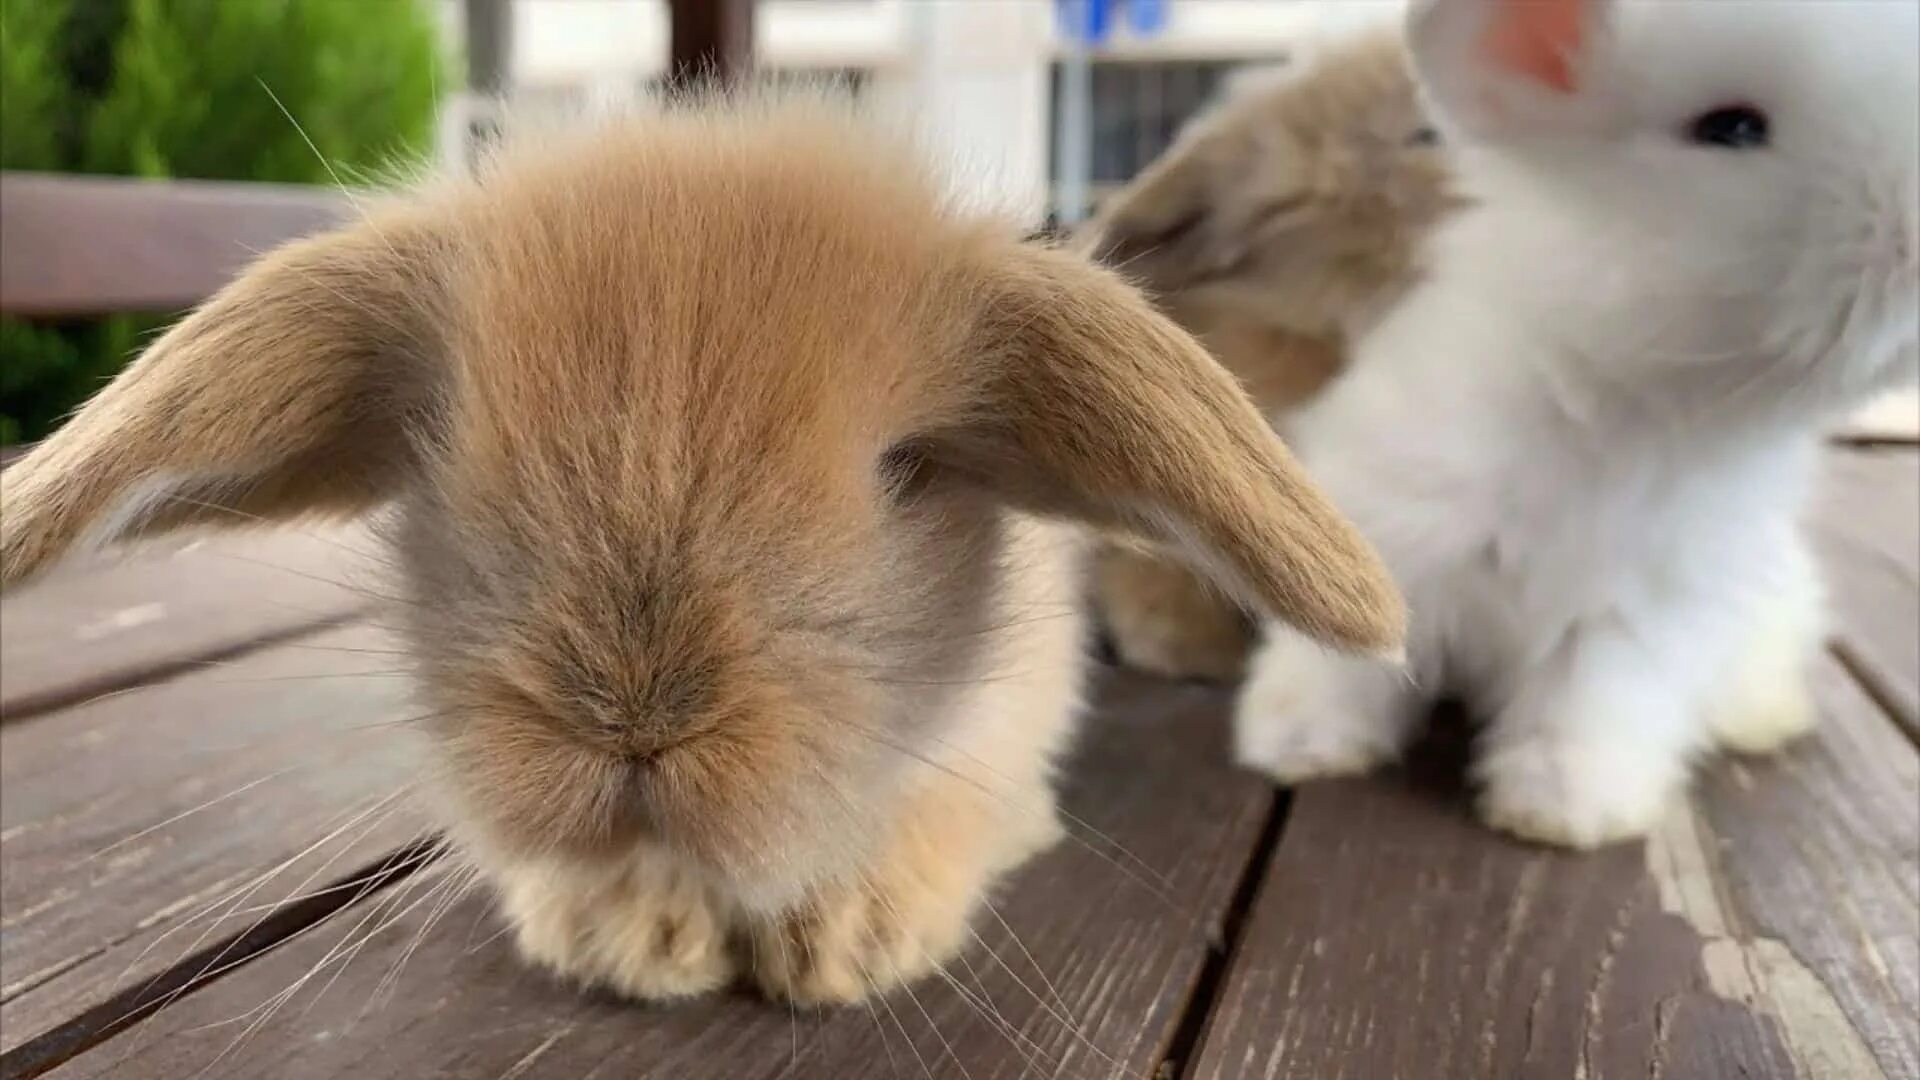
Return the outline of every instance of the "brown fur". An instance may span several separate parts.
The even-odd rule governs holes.
[[[1441,150],[1430,144],[1397,25],[1352,35],[1297,66],[1240,80],[1222,102],[1192,122],[1169,151],[1103,207],[1082,242],[1146,287],[1166,314],[1202,341],[1241,380],[1257,405],[1273,416],[1306,402],[1340,371],[1347,340],[1417,280],[1419,241],[1455,203]],[[1096,553],[1093,589],[1104,623],[1124,661],[1166,675],[1223,679],[1237,676],[1251,640],[1252,626],[1238,606],[1179,562],[1110,544]]]
[[[1079,662],[1064,517],[1180,546],[1247,602],[1347,649],[1393,650],[1405,615],[1371,551],[1305,481],[1230,376],[1117,278],[1069,254],[1018,243],[1015,230],[948,211],[912,155],[832,105],[804,100],[675,112],[521,144],[476,180],[423,190],[351,228],[274,253],[165,337],[53,438],[4,474],[0,570],[16,584],[76,546],[198,522],[362,511],[391,500],[402,628],[415,655],[440,767],[437,789],[458,842],[499,885],[526,954],[572,977],[648,997],[703,991],[748,963],[778,993],[839,1001],[926,969],[951,953],[986,885],[1054,836],[1047,772],[1071,722]],[[813,953],[810,966],[779,965],[764,947],[794,936]]]

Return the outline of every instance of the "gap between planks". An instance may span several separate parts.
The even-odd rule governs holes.
[[[1185,1080],[1192,1075],[1198,1052],[1215,1012],[1214,1007],[1227,988],[1227,979],[1234,957],[1239,953],[1261,886],[1278,851],[1294,795],[1290,789],[1276,789],[1268,816],[1246,862],[1223,917],[1220,941],[1211,944],[1200,972],[1184,1004],[1168,1046],[1151,1080]]]
[[[1901,697],[1858,653],[1843,637],[1829,643],[1828,650],[1856,686],[1880,711],[1896,730],[1918,749],[1920,749],[1920,716],[1914,716]]]
[[[426,838],[396,850],[275,909],[244,930],[211,943],[143,981],[128,987],[100,1004],[0,1056],[0,1080],[27,1080],[54,1068],[144,1020],[158,1010],[219,981],[222,977],[290,942],[377,893],[412,876],[441,855],[439,838]]]
[[[371,608],[357,608],[320,617],[182,656],[124,670],[93,680],[58,687],[40,694],[23,696],[0,714],[0,723],[15,723],[73,706],[84,705],[114,694],[148,687],[210,667],[236,660],[258,651],[315,636],[358,620],[370,614]]]

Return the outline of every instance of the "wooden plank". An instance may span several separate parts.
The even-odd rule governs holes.
[[[1834,664],[1819,680],[1827,726],[1816,739],[1776,761],[1718,763],[1650,842],[1584,855],[1540,849],[1498,837],[1473,820],[1459,785],[1466,743],[1457,725],[1420,749],[1408,774],[1302,787],[1203,1040],[1197,1078],[1582,1076],[1594,1080],[1642,1076],[1905,1077],[1915,1076],[1916,788],[1916,752]]]
[[[516,962],[483,901],[460,903],[407,955],[437,903],[422,883],[415,900],[395,900],[393,911],[420,904],[362,950],[329,991],[316,992],[334,973],[315,978],[272,1019],[237,1040],[247,1023],[207,1027],[243,1015],[300,979],[355,933],[349,920],[251,965],[55,1072],[56,1077],[189,1075],[218,1060],[207,1076],[499,1077],[516,1076],[723,1078],[887,1076],[966,1077],[1153,1075],[1166,1051],[1227,906],[1272,809],[1267,786],[1226,766],[1223,693],[1119,675],[1107,688],[1073,769],[1068,805],[1152,869],[1123,872],[1076,844],[1059,847],[1021,871],[996,899],[1019,944],[991,917],[979,928],[985,944],[950,969],[968,996],[937,980],[891,995],[873,1008],[797,1014],[747,995],[724,995],[674,1007],[637,1007],[569,990]],[[1165,875],[1172,904],[1134,880],[1151,872]],[[988,1019],[967,997],[991,1003],[1001,1020]],[[398,965],[402,972],[383,994],[379,984]]]
[[[1819,673],[1826,725],[1817,741],[1778,758],[1736,761],[1706,773],[1699,788],[1694,818],[1663,832],[1650,856],[1670,909],[1680,911],[1706,940],[1710,976],[1779,1021],[1802,1076],[1920,1077],[1920,804],[1920,757],[1837,664]]]
[[[17,1051],[123,995],[198,949],[244,930],[262,917],[264,905],[318,890],[396,849],[417,833],[419,824],[403,807],[389,814],[381,804],[418,773],[405,721],[412,707],[385,634],[358,625],[262,652],[243,661],[0,728],[0,849],[7,871],[0,879],[0,972],[0,1047],[9,1076],[25,1066]]]
[[[154,181],[104,177],[0,172],[0,223],[7,241],[0,249],[0,312],[17,315],[71,315],[134,311],[166,312],[191,307],[211,295],[260,253],[296,237],[337,225],[352,212],[344,195],[324,188],[293,185],[172,180]]]
[[[379,563],[372,540],[361,529],[314,529],[212,535],[196,542],[139,546],[61,566],[43,578],[0,595],[0,719],[10,722],[181,671],[338,621],[371,605],[383,588],[375,571]]]
[[[1843,656],[1916,740],[1920,740],[1920,450],[1909,448],[1840,451],[1829,455],[1822,488],[1807,520],[1824,564],[1835,615],[1838,646]]]

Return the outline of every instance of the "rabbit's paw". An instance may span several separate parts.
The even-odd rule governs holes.
[[[807,1005],[852,1003],[930,974],[958,954],[967,936],[975,895],[944,895],[921,884],[882,880],[831,887],[783,918],[754,930],[752,954],[759,982],[769,994]]]
[[[751,928],[751,960],[760,984],[772,996],[812,1005],[856,1002],[932,973],[959,954],[970,935],[970,922],[996,877],[1049,846],[1062,835],[1043,781],[989,792],[989,779],[942,774],[921,791],[879,858],[844,880],[816,889],[795,909]]]
[[[1796,671],[1756,677],[1759,681],[1733,687],[1726,698],[1710,705],[1706,713],[1709,730],[1720,745],[1739,753],[1760,754],[1772,752],[1811,732],[1817,724],[1818,714],[1810,689]]]
[[[1100,616],[1122,664],[1163,677],[1231,681],[1241,675],[1252,635],[1246,618],[1235,605],[1183,567],[1147,554],[1112,547],[1100,553],[1094,581]]]
[[[1761,624],[1725,679],[1719,681],[1705,707],[1705,722],[1716,743],[1739,753],[1768,753],[1813,730],[1819,715],[1808,680],[1811,657],[1818,655],[1824,635],[1821,613],[1813,600],[1803,600],[1798,606],[1784,600]]]
[[[501,877],[502,900],[522,956],[566,979],[644,1000],[668,1000],[701,994],[727,984],[735,973],[728,946],[728,926],[721,903],[708,886],[666,853],[643,852],[627,867],[586,871],[549,865],[517,867]]]
[[[1406,735],[1412,691],[1398,671],[1384,663],[1333,654],[1286,632],[1278,632],[1256,655],[1236,704],[1233,733],[1235,758],[1241,765],[1259,770],[1284,783],[1363,773],[1398,756]]]
[[[1669,802],[1683,787],[1687,772],[1684,756],[1662,747],[1637,747],[1621,740],[1583,737],[1565,732],[1542,731],[1492,749],[1475,764],[1483,786],[1478,805],[1481,818],[1491,826],[1535,842],[1589,850],[1642,836],[1656,824]]]

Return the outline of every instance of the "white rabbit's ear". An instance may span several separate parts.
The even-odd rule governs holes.
[[[1414,69],[1436,113],[1464,134],[1485,137],[1567,134],[1593,126],[1599,118],[1598,60],[1610,37],[1614,0],[1416,0],[1409,10],[1408,37]]]

